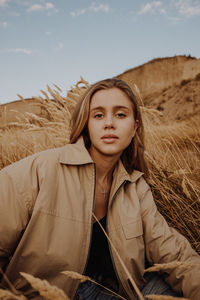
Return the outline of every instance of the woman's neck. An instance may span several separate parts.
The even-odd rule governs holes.
[[[96,165],[96,169],[97,181],[102,185],[106,185],[111,183],[112,181],[112,177],[113,171],[115,167],[115,164],[111,166],[109,165],[104,165],[106,164],[102,165],[103,164],[99,165],[97,162]]]
[[[92,158],[96,165],[96,169],[97,179],[100,184],[102,184],[111,183],[112,179],[112,175],[115,167],[120,157],[121,156],[113,156],[103,155],[100,153],[93,153],[93,151],[89,151]]]
[[[106,215],[108,207],[109,197],[112,184],[113,176],[113,172],[117,162],[119,159],[120,155],[116,155],[112,156],[106,155],[97,151],[93,151],[93,149],[90,149],[89,152],[92,158],[96,165],[96,193],[95,202],[94,213],[97,218],[100,219]]]

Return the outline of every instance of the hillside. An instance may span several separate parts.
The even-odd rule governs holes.
[[[184,120],[200,112],[200,73],[194,79],[182,80],[180,84],[170,86],[169,88],[164,88],[161,92],[159,91],[146,96],[143,100],[145,106],[155,108],[163,113],[163,117],[165,121]]]
[[[135,83],[139,88],[144,106],[151,107],[157,109],[163,113],[163,118],[165,121],[178,120],[182,120],[192,115],[200,112],[200,59],[184,56],[174,56],[176,57],[162,58],[153,60],[141,66],[129,70],[117,76],[119,78],[127,82],[133,88]]]
[[[155,59],[142,65],[132,69],[130,69],[119,75],[117,77],[127,82],[131,86],[133,87],[134,83],[137,85],[141,92],[142,98],[146,98],[150,94],[157,92],[170,87],[171,86],[180,84],[182,80],[186,80],[194,78],[200,71],[200,60],[189,56],[175,56],[173,57],[161,58]]]
[[[39,106],[37,101],[34,100],[36,99],[25,99],[23,102],[22,100],[10,102],[9,103],[0,105],[0,127],[2,127],[8,123],[9,122],[17,121],[18,116],[19,116],[25,112],[30,112],[34,113],[38,115],[41,115],[42,111],[41,107]]]
[[[116,76],[117,77],[127,82],[133,88],[135,83],[140,91],[143,102],[145,106],[154,108],[162,112],[163,116],[163,121],[182,120],[200,112],[200,59],[195,58],[188,56],[176,56],[172,57],[162,58],[155,59],[142,65],[132,69],[130,69],[121,74]],[[2,128],[6,121],[16,121],[18,114],[16,111],[22,112],[26,111],[35,113],[38,115],[42,115],[42,109],[38,105],[36,99],[28,99],[25,101],[16,101],[6,104],[0,106],[0,124]]]

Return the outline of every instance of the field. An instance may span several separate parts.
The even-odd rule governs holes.
[[[193,248],[200,254],[200,149],[200,114],[196,114],[186,119],[177,121],[163,122],[161,114],[158,110],[141,106],[145,131],[145,142],[146,148],[145,155],[149,169],[149,176],[148,181],[152,189],[153,194],[159,210],[165,217],[170,225],[174,227],[184,235],[190,242]],[[54,90],[48,88],[47,92],[43,92],[43,97],[35,99],[36,104],[42,108],[42,114],[39,116],[32,113],[21,113],[17,121],[5,124],[0,129],[0,169],[22,158],[42,150],[54,147],[58,147],[68,143],[70,131],[69,122],[72,111],[79,97],[88,85],[82,78],[65,97],[61,95],[61,90],[56,86]]]

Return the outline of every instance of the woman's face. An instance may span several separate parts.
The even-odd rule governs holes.
[[[93,158],[96,155],[100,154],[106,156],[115,156],[119,157],[123,151],[130,143],[135,134],[137,128],[137,124],[134,119],[133,109],[133,105],[131,101],[127,95],[120,89],[115,87],[108,89],[99,91],[94,94],[91,100],[90,107],[89,117],[88,122],[88,129],[89,135],[91,142],[90,152]]]

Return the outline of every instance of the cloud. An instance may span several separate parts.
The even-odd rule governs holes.
[[[46,31],[45,34],[49,36],[53,33],[49,31]]]
[[[73,17],[83,15],[86,13],[87,9],[86,8],[82,8],[84,9],[79,10],[76,12],[72,11],[71,13],[70,11],[70,15]]]
[[[38,4],[35,4],[31,6],[26,10],[29,12],[40,11],[44,10],[44,7],[42,5]]]
[[[166,14],[166,12],[165,8],[160,8],[160,10],[159,10],[161,14]]]
[[[48,3],[40,4],[34,4],[30,6],[27,10],[27,12],[37,12],[41,11],[56,12],[58,11],[56,10],[54,4],[50,2],[46,2]]]
[[[70,14],[73,18],[74,17],[76,16],[76,12],[72,11],[71,10]]]
[[[64,44],[60,42],[58,45],[58,49],[63,49],[64,45]]]
[[[64,48],[64,44],[61,42],[60,42],[55,46],[54,50],[57,51],[59,51],[63,49]]]
[[[33,51],[29,49],[25,48],[17,48],[13,49],[9,49],[4,52],[20,53],[23,53],[27,55],[33,54],[32,53]]]
[[[181,20],[181,18],[177,17],[168,17],[168,21],[169,20],[171,25],[175,25],[179,23]]]
[[[179,14],[189,16],[189,17],[191,16],[200,15],[200,4],[199,0],[193,1],[195,0],[180,0],[176,2],[176,6],[178,10]]]
[[[10,1],[8,0],[0,0],[0,6],[3,7],[8,5],[6,4]]]
[[[54,5],[53,4],[49,2],[50,3],[46,3],[45,7],[47,10],[50,9],[54,9]]]
[[[109,5],[108,4],[104,4],[100,3],[101,4],[97,4],[94,2],[92,2],[89,8],[84,8],[77,11],[71,11],[70,14],[72,17],[81,16],[79,15],[83,15],[88,12],[86,11],[91,11],[95,13],[101,12],[108,13],[110,9]]]
[[[154,2],[149,2],[145,5],[143,5],[141,9],[141,10],[137,13],[141,15],[142,14],[153,13],[158,12],[163,14],[167,13],[166,12],[165,8],[163,8],[163,3],[160,1],[152,1]]]
[[[95,2],[92,2],[91,7],[90,5],[90,10],[96,12],[102,11],[106,13],[108,13],[110,8],[109,5],[105,4],[100,4],[96,5]]]
[[[0,27],[6,28],[8,25],[8,23],[4,21],[5,22],[0,22]]]

